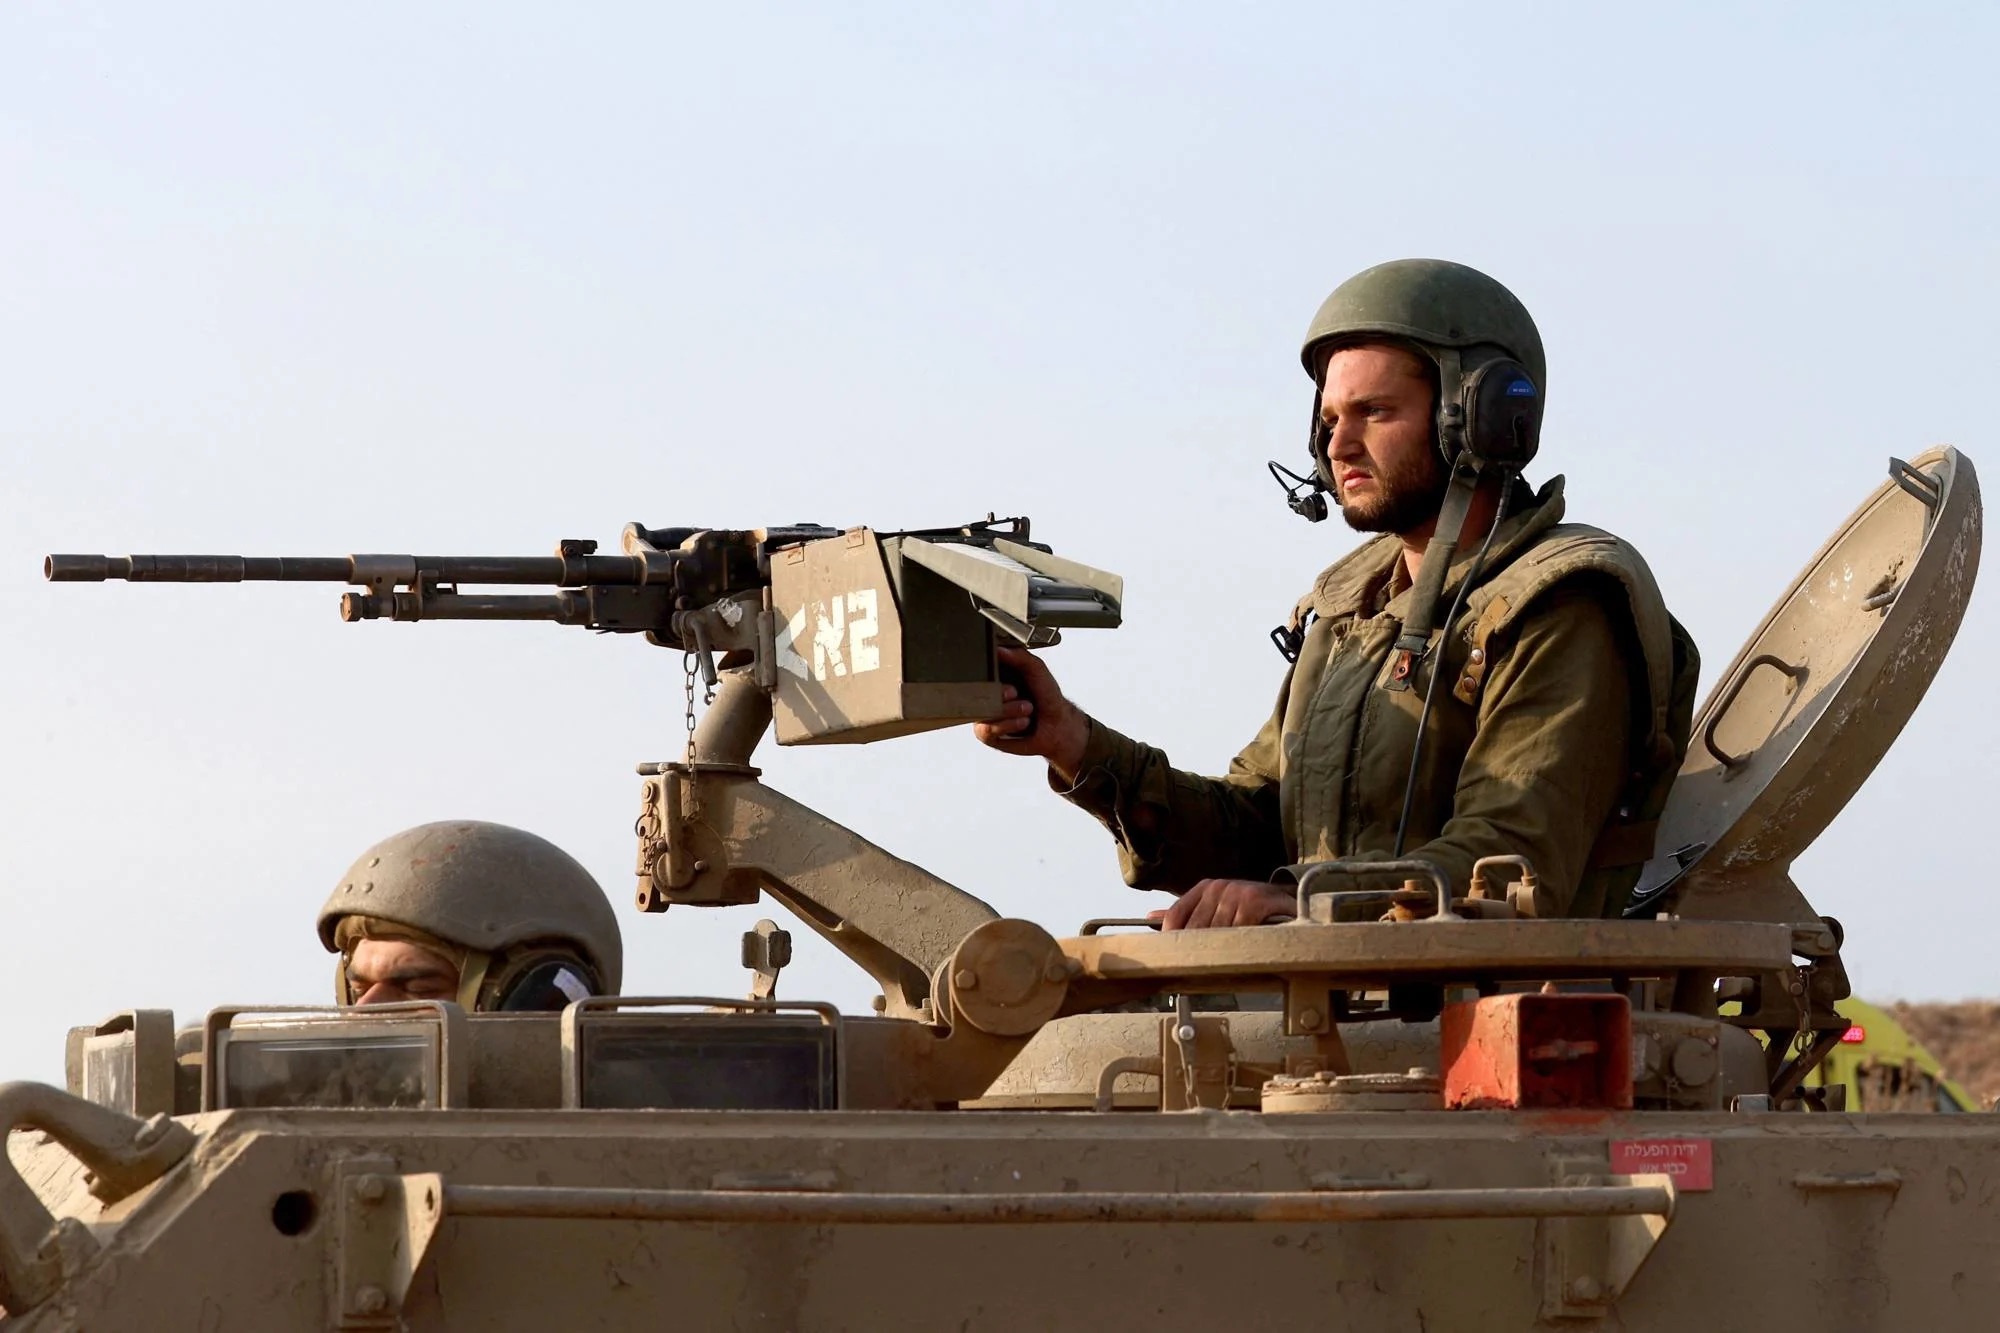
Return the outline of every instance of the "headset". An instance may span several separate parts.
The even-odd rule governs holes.
[[[1446,464],[1456,470],[1468,460],[1475,472],[1498,470],[1516,472],[1532,461],[1539,447],[1543,401],[1540,390],[1523,364],[1505,355],[1482,360],[1469,371],[1462,370],[1459,349],[1424,349],[1427,356],[1438,364],[1441,384],[1458,383],[1458,393],[1448,402],[1442,389],[1436,419],[1436,444]],[[1312,405],[1308,446],[1314,469],[1310,476],[1299,475],[1272,459],[1266,465],[1285,493],[1289,509],[1312,522],[1321,522],[1331,513],[1326,494],[1335,491],[1329,456],[1330,434],[1320,416],[1320,385],[1316,384]]]

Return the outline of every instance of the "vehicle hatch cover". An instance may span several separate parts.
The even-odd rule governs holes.
[[[1958,450],[1940,446],[1907,463],[1891,459],[1890,476],[1839,529],[1777,602],[1695,715],[1688,751],[1661,817],[1654,859],[1645,866],[1628,915],[1645,917],[1669,908],[1690,916],[1743,919],[1812,919],[1786,874],[1791,863],[1832,821],[1885,754],[1920,701],[1956,635],[1975,577],[1981,544],[1981,507],[1975,469]]]

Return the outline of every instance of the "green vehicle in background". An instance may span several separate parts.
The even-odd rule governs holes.
[[[1844,1087],[1846,1110],[1866,1112],[1972,1112],[1986,1109],[1962,1086],[1948,1077],[1943,1064],[1883,1008],[1850,997],[1835,1004],[1838,1013],[1850,1020],[1850,1027],[1830,1054],[1806,1079],[1807,1087]]]

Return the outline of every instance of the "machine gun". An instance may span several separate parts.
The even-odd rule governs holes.
[[[888,533],[806,524],[743,530],[625,526],[619,555],[600,554],[596,541],[567,539],[543,557],[356,555],[340,557],[248,557],[228,555],[50,555],[44,576],[54,582],[341,582],[364,589],[341,597],[342,620],[545,620],[613,633],[643,633],[650,642],[691,653],[709,690],[719,684],[718,653],[748,654],[759,686],[775,693],[778,743],[856,743],[994,716],[1001,705],[993,634],[1037,648],[1058,641],[1061,628],[1118,626],[1123,580],[1058,556],[1030,539],[1029,519],[989,517],[963,526]],[[483,586],[543,586],[554,592],[496,593],[467,590]]]
[[[44,573],[54,582],[177,582],[318,581],[354,584],[341,601],[342,620],[530,620],[634,634],[688,654],[688,742],[684,756],[638,767],[644,781],[636,872],[640,910],[754,903],[767,892],[863,968],[882,987],[887,1015],[939,1017],[931,1001],[936,974],[971,931],[997,918],[991,906],[761,783],[749,759],[767,730],[782,744],[860,743],[994,717],[1003,705],[996,642],[1051,645],[1065,628],[1118,626],[1123,589],[1120,577],[1060,557],[1030,539],[1029,519],[989,517],[964,526],[885,533],[807,525],[742,530],[624,527],[619,555],[600,554],[594,541],[566,540],[545,557],[366,555],[297,558],[190,555],[50,555]],[[712,705],[696,728],[693,693],[697,672],[710,688]],[[467,588],[546,586],[554,592],[490,593]]]

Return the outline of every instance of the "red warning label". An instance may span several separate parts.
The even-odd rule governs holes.
[[[1713,1190],[1713,1161],[1711,1141],[1706,1139],[1662,1139],[1619,1140],[1610,1142],[1609,1167],[1613,1175],[1662,1174],[1671,1177],[1677,1189],[1692,1192]]]

